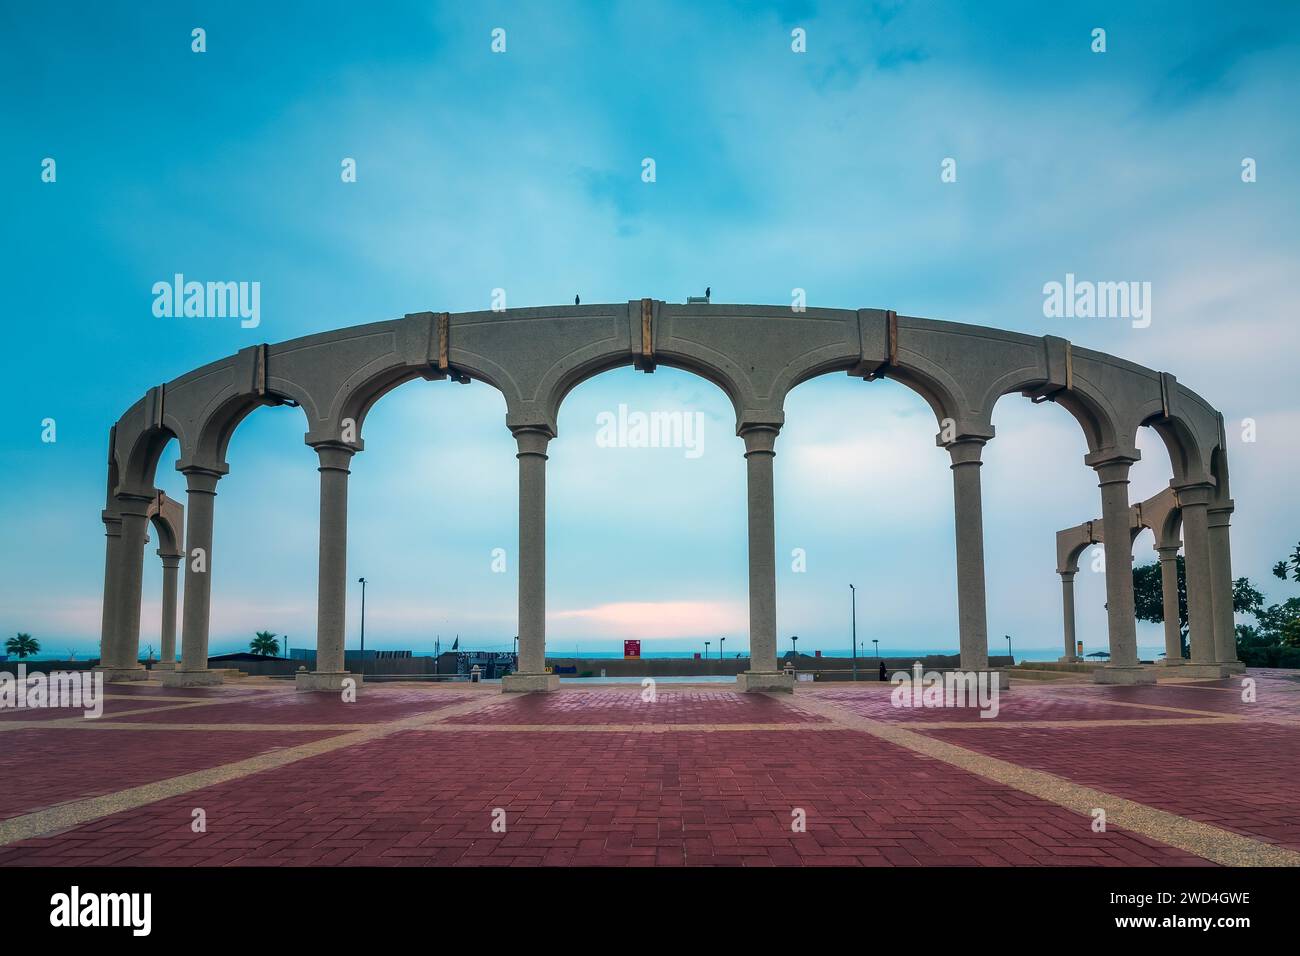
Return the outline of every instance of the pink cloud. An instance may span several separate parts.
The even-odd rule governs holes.
[[[741,636],[748,632],[747,610],[742,606],[731,602],[683,601],[679,602],[620,602],[555,612],[549,616],[553,621],[569,623],[563,630],[571,634],[604,637],[623,637],[647,639],[710,636]]]

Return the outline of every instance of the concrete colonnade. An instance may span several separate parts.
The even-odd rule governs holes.
[[[367,412],[386,392],[413,378],[484,381],[504,394],[507,425],[516,439],[519,480],[519,672],[504,683],[507,690],[551,690],[558,680],[545,672],[546,584],[546,462],[561,403],[573,386],[607,369],[630,365],[651,372],[658,363],[684,369],[715,382],[732,401],[746,461],[751,666],[738,683],[747,690],[790,689],[790,679],[777,671],[774,454],[788,392],[803,381],[835,371],[866,380],[889,377],[920,394],[935,412],[949,454],[953,477],[959,645],[964,670],[988,667],[988,629],[980,471],[995,402],[1011,392],[1063,406],[1082,428],[1100,487],[1102,514],[1085,535],[1106,547],[1108,631],[1112,660],[1096,679],[1139,683],[1150,678],[1137,662],[1128,470],[1140,457],[1134,437],[1140,427],[1153,425],[1170,451],[1187,555],[1195,661],[1227,662],[1233,654],[1228,494],[1222,416],[1173,377],[1062,340],[907,316],[881,309],[804,309],[642,299],[622,303],[453,314],[426,312],[269,345],[256,345],[151,389],[120,418],[111,432],[105,553],[104,668],[112,680],[143,677],[138,658],[141,563],[156,466],[165,444],[176,439],[187,486],[184,546],[164,555],[164,613],[175,612],[174,584],[181,554],[186,559],[180,664],[163,678],[172,687],[221,682],[208,666],[215,500],[229,439],[244,417],[260,406],[289,404],[303,409],[321,477],[316,671],[298,674],[302,689],[335,690],[350,677],[344,667],[349,472]],[[1075,554],[1060,558],[1066,657],[1073,657]],[[176,629],[163,624],[164,658],[172,658]]]

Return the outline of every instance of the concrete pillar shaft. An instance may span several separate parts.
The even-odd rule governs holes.
[[[174,669],[176,658],[177,609],[178,568],[183,556],[162,554],[161,558],[163,569],[162,603],[160,663],[164,669]]]
[[[1112,667],[1138,667],[1132,572],[1132,545],[1128,490],[1131,460],[1114,460],[1095,466],[1101,491],[1110,661]]]
[[[519,475],[518,616],[519,640],[519,673],[540,676],[545,670],[546,602],[546,452],[551,435],[540,429],[521,429],[515,432],[518,447]]]
[[[117,621],[119,613],[119,603],[117,577],[120,564],[122,523],[120,516],[112,512],[104,511],[103,516],[106,532],[104,585],[101,625],[100,656],[101,667],[115,660]]]
[[[1161,575],[1163,623],[1166,648],[1166,664],[1179,664],[1183,662],[1181,642],[1181,619],[1177,572],[1177,547],[1157,548],[1159,559]]]
[[[1075,572],[1060,572],[1062,586],[1064,637],[1064,660],[1068,662],[1077,661],[1076,624],[1074,587]]]
[[[960,661],[963,670],[985,670],[988,666],[988,643],[982,518],[982,496],[980,475],[983,440],[961,438],[947,446],[952,458],[956,547]]]
[[[207,672],[209,635],[211,579],[213,564],[212,545],[216,486],[221,474],[201,468],[193,468],[185,472],[187,483],[185,581],[182,612],[181,659],[178,672]]]
[[[1192,664],[1213,664],[1217,659],[1214,631],[1214,611],[1210,559],[1207,504],[1211,490],[1207,485],[1178,489],[1183,525],[1189,636]]]
[[[1212,599],[1216,656],[1217,662],[1229,664],[1237,663],[1235,626],[1229,528],[1232,509],[1230,504],[1227,508],[1212,508],[1207,514]]]
[[[139,666],[139,644],[144,548],[147,537],[148,518],[142,507],[139,512],[126,512],[121,515],[121,539],[118,557],[117,596],[118,611],[112,652],[107,662],[110,666],[120,669],[132,669]]]
[[[339,443],[329,443],[315,446],[319,456],[320,492],[317,637],[316,673],[337,674],[345,671],[344,656],[347,574],[347,502],[349,463],[354,452],[350,447]]]
[[[771,424],[746,428],[742,433],[746,446],[748,515],[750,669],[752,673],[772,674],[777,671],[776,594],[773,461],[775,441],[780,428]]]

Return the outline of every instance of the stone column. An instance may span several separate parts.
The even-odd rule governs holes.
[[[159,550],[163,571],[161,637],[160,659],[154,668],[161,671],[176,670],[176,632],[178,568],[184,555],[167,554]]]
[[[1178,545],[1157,548],[1161,572],[1162,604],[1166,650],[1165,665],[1170,666],[1182,665],[1180,606],[1177,579],[1177,563]]]
[[[1230,551],[1230,520],[1233,509],[1233,503],[1230,499],[1226,504],[1208,509],[1207,516],[1214,631],[1217,662],[1230,668],[1234,673],[1244,671],[1244,667],[1239,663],[1236,651],[1235,618],[1233,607],[1233,588]]]
[[[966,671],[988,670],[988,647],[982,518],[981,457],[985,440],[980,438],[960,438],[946,445],[951,457],[954,486],[954,508],[956,543],[960,662],[961,668]]]
[[[1061,571],[1060,573],[1062,587],[1064,625],[1064,647],[1065,653],[1061,661],[1068,662],[1074,662],[1078,661],[1077,652],[1076,623],[1074,593],[1074,582],[1076,571]]]
[[[1205,483],[1178,488],[1178,497],[1182,513],[1191,664],[1209,668],[1218,663],[1214,631],[1214,615],[1207,507],[1213,492],[1213,487]]]
[[[183,470],[187,481],[185,581],[182,613],[181,660],[177,669],[163,674],[163,684],[168,687],[201,686],[223,683],[221,674],[208,668],[208,661],[214,508],[217,483],[222,476],[222,472],[197,466],[192,466]]]
[[[349,465],[355,449],[341,442],[330,441],[314,445],[319,457],[320,489],[317,637],[316,668],[311,672],[299,671],[296,677],[296,688],[301,691],[340,691],[349,677],[359,686],[362,679],[360,674],[350,675],[345,668],[345,640],[347,573],[347,500]]]
[[[1101,492],[1110,662],[1094,671],[1094,681],[1100,683],[1142,684],[1155,682],[1155,675],[1141,666],[1138,661],[1136,643],[1136,625],[1132,571],[1132,540],[1128,490],[1131,459],[1118,458],[1096,463],[1094,467],[1098,475]]]
[[[559,688],[559,675],[545,673],[546,591],[546,487],[545,480],[548,443],[553,436],[547,427],[520,427],[512,430],[517,441],[519,468],[518,619],[518,641],[519,667],[517,672],[503,678],[502,692],[550,691]]]
[[[149,498],[131,495],[119,495],[116,499],[120,530],[117,548],[113,587],[115,609],[111,642],[101,650],[101,667],[107,681],[146,680],[148,671],[139,663],[139,643],[144,550],[147,535]]]
[[[120,563],[122,523],[120,515],[106,509],[102,514],[106,536],[105,567],[101,627],[101,636],[99,657],[100,661],[99,668],[106,668],[115,658],[117,617],[119,613],[119,599],[117,585],[117,574]]]
[[[743,691],[792,691],[791,678],[777,670],[774,500],[773,466],[775,441],[779,431],[779,424],[759,424],[742,427],[740,433],[745,443],[745,456],[747,465],[750,669],[737,677],[737,686]]]

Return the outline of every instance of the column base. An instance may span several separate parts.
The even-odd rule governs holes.
[[[558,689],[560,685],[560,678],[558,674],[534,673],[514,673],[506,675],[502,678],[502,693],[552,692]]]
[[[737,689],[742,692],[776,692],[793,693],[795,678],[783,672],[764,672],[746,671],[737,675],[736,684]]]
[[[1178,677],[1205,679],[1217,679],[1230,676],[1233,672],[1228,669],[1229,665],[1219,663],[1185,662],[1178,669]]]
[[[1239,661],[1232,661],[1230,662],[1219,662],[1220,666],[1225,669],[1225,676],[1245,674],[1246,669],[1246,665]]]
[[[1063,656],[1057,659],[1057,663],[1081,663],[1080,659],[1076,656]]]
[[[159,661],[154,664],[153,670],[158,671],[174,671],[177,667],[177,663],[173,661]]]
[[[198,687],[219,685],[223,683],[223,675],[219,672],[207,669],[201,670],[186,670],[176,669],[164,673],[162,677],[162,683],[164,687]]]
[[[93,670],[103,674],[104,681],[109,683],[116,682],[141,681],[148,679],[148,671],[141,665],[130,667],[96,666]]]
[[[349,679],[355,682],[354,687],[359,690],[363,684],[363,676],[345,671],[337,672],[298,671],[295,676],[295,682],[296,690],[300,692],[328,692],[341,693],[344,689],[344,682]]]
[[[1187,662],[1184,658],[1169,658],[1168,657],[1156,662],[1155,666],[1168,667],[1183,667]]]
[[[1155,673],[1140,665],[1127,666],[1106,664],[1093,670],[1093,682],[1098,684],[1135,685],[1155,684],[1157,681]]]

